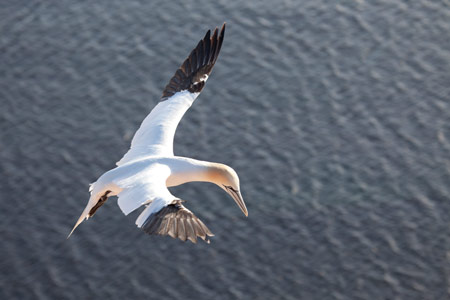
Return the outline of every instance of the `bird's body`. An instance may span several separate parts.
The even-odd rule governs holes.
[[[88,204],[72,230],[71,234],[82,221],[93,216],[97,209],[105,203],[108,197],[118,196],[118,204],[122,211],[126,215],[142,206],[146,207],[136,220],[136,225],[149,234],[167,235],[184,240],[188,239],[195,243],[198,237],[207,241],[208,236],[213,236],[208,228],[191,212],[182,205],[183,201],[172,195],[167,188],[195,181],[214,182],[232,196],[246,216],[247,210],[239,189],[239,180],[235,170],[223,164],[202,161],[185,157],[173,156],[173,140],[178,123],[200,93],[217,59],[223,40],[225,29],[225,23],[219,35],[217,27],[211,38],[209,31],[177,71],[165,89],[161,100],[144,120],[133,138],[130,149],[118,163],[117,167],[103,174],[90,188],[91,195]]]

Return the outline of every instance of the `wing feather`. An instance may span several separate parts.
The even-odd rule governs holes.
[[[148,215],[145,211],[141,213],[149,216],[146,219],[140,227],[148,234],[163,235],[168,235],[173,238],[177,238],[183,241],[189,240],[193,243],[197,243],[197,238],[199,237],[209,243],[208,237],[214,236],[206,226],[189,210],[182,205],[183,200],[176,199],[169,204],[158,211]]]
[[[173,156],[173,141],[176,129],[182,117],[192,104],[202,90],[210,74],[219,54],[225,32],[225,24],[221,28],[220,35],[217,28],[211,38],[209,30],[204,37],[191,52],[188,57],[170,80],[163,92],[161,100],[144,120],[134,136],[131,144],[131,148],[117,164],[119,166],[146,156]]]

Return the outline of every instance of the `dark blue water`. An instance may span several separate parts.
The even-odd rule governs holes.
[[[3,1],[0,10],[0,299],[449,299],[450,283],[450,5],[449,1],[267,1],[253,2],[213,1]],[[188,184],[172,190],[175,195],[188,200],[187,206],[216,234],[210,245],[185,243],[168,238],[147,236],[133,225],[137,214],[124,217],[113,198],[91,220],[82,224],[68,241],[66,237],[88,200],[88,185],[124,155],[136,128],[159,99],[164,86],[206,30],[227,22],[227,31],[222,52],[206,88],[181,123],[175,139],[176,154],[229,164],[238,172],[250,216],[246,219],[230,197],[211,184]]]

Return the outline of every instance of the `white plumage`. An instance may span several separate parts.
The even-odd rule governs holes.
[[[126,215],[142,206],[146,206],[136,221],[136,225],[148,234],[167,235],[184,240],[188,239],[195,243],[199,237],[208,242],[208,237],[213,235],[207,227],[190,211],[182,205],[182,201],[169,192],[168,187],[195,181],[213,182],[226,191],[236,202],[246,216],[248,215],[246,207],[239,190],[239,179],[235,171],[226,165],[196,160],[190,158],[174,156],[173,151],[173,140],[178,123],[200,93],[217,59],[224,38],[225,28],[225,23],[219,33],[217,27],[212,36],[209,30],[177,71],[164,90],[162,99],[144,120],[133,138],[130,149],[117,164],[117,167],[105,173],[94,183],[90,187],[91,196],[88,203],[69,236],[82,221],[93,216],[97,209],[106,202],[107,198],[111,196],[118,196],[118,204],[122,212]]]
[[[150,114],[146,117],[133,138],[130,149],[119,162],[115,163],[119,166],[128,162],[137,160],[143,157],[150,156],[173,156],[173,145],[174,135],[179,122],[185,113],[190,107],[200,93],[191,93],[187,91],[183,91],[177,93],[168,99],[157,104]]]

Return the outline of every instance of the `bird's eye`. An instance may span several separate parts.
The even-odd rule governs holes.
[[[228,186],[224,185],[224,186],[227,190],[231,190],[232,192],[236,193],[239,191],[235,189],[231,186]]]

